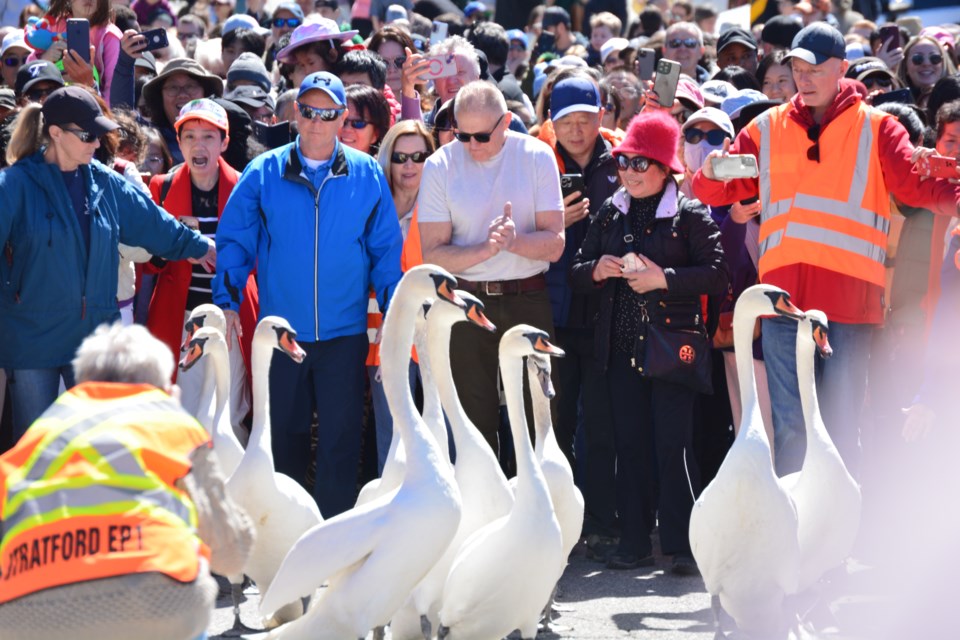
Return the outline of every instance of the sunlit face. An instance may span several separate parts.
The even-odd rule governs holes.
[[[490,160],[499,153],[503,146],[511,116],[509,112],[502,114],[493,111],[477,109],[463,112],[457,115],[457,131],[461,133],[475,133],[490,134],[490,140],[486,143],[479,142],[475,137],[471,137],[470,141],[464,144],[473,160],[477,162],[484,162]]]
[[[937,141],[936,146],[937,151],[940,155],[952,157],[960,161],[960,121],[947,123],[944,127],[943,133]]]
[[[243,44],[240,40],[236,40],[228,46],[222,49],[222,59],[224,64],[224,68],[229,70],[229,69],[232,64],[245,50]]]
[[[658,165],[652,162],[646,172],[639,172],[631,168],[624,170],[618,168],[618,173],[621,182],[631,197],[638,198],[647,197],[659,193],[663,188],[668,175],[666,171]],[[638,156],[636,154],[623,154],[626,158],[631,159]]]
[[[405,60],[406,55],[400,44],[386,39],[381,45],[378,52],[387,64],[386,84],[390,86],[394,94],[399,96],[402,88],[401,84],[402,78],[401,69],[396,65],[397,61]]]
[[[697,34],[692,30],[683,28],[679,28],[675,30],[671,30],[671,35],[667,37],[664,46],[664,57],[670,60],[680,63],[682,71],[691,77],[695,77],[695,71],[698,60],[702,57],[705,48],[699,45],[693,48],[685,46],[686,41],[697,40]],[[680,40],[679,46],[671,48],[670,44]]]
[[[19,68],[25,64],[31,51],[25,48],[13,46],[7,49],[0,61],[0,72],[2,72],[2,78],[5,85],[12,88],[15,86],[16,76]],[[13,64],[7,65],[8,61]]]
[[[930,90],[944,74],[944,61],[940,50],[934,43],[921,41],[912,47],[904,62],[907,66],[907,75],[914,86],[924,91]]]
[[[295,82],[294,86],[299,86],[301,80],[308,75],[315,72],[324,71],[330,71],[327,63],[325,59],[314,51],[312,47],[303,47],[293,52],[294,60],[294,78],[300,78]]]
[[[814,109],[827,107],[833,100],[839,89],[839,82],[847,68],[849,63],[832,57],[820,65],[812,65],[795,57],[791,61],[793,78],[798,91],[801,95],[806,106]]]
[[[195,119],[184,123],[179,130],[178,138],[184,161],[192,172],[201,175],[210,175],[219,170],[217,160],[226,149],[228,144],[228,139],[221,135],[221,131],[212,125],[203,121]]]
[[[84,142],[70,130],[81,131],[80,127],[74,123],[61,126],[51,125],[50,130],[50,137],[61,165],[76,166],[89,164],[92,160],[95,152],[100,146],[99,138],[95,138],[90,142]]]
[[[168,120],[171,124],[176,121],[183,106],[192,100],[204,98],[203,85],[187,73],[174,73],[166,79],[161,89],[164,112]]]
[[[300,20],[292,12],[286,9],[278,9],[274,14],[273,19],[275,20],[279,19],[284,21],[281,27],[277,27],[271,20],[271,32],[274,42],[277,42],[284,34],[291,33],[297,26],[290,26],[286,21],[293,19]]]
[[[596,143],[600,128],[603,114],[602,108],[599,113],[579,112],[570,113],[553,122],[554,129],[558,143],[572,156],[577,157],[592,151]]]
[[[590,39],[590,44],[595,51],[600,51],[604,43],[615,36],[607,25],[598,25],[592,28]]]
[[[456,54],[455,59],[458,71],[455,75],[445,78],[435,79],[434,85],[442,103],[453,98],[462,86],[479,79],[479,73],[473,61],[461,54]]]
[[[391,181],[394,189],[408,191],[418,191],[420,184],[424,163],[416,163],[409,158],[403,163],[398,163],[391,161],[390,169]],[[396,141],[393,148],[393,153],[401,153],[409,155],[418,152],[426,153],[428,149],[426,142],[420,135],[401,135]],[[406,212],[398,212],[402,216]]]
[[[787,102],[796,94],[797,90],[791,71],[787,65],[773,64],[767,69],[762,87],[762,93],[772,100],[777,100],[781,102]]]
[[[367,119],[367,115],[362,112],[352,100],[348,100],[348,107],[350,115],[344,119],[338,134],[340,142],[363,153],[370,153],[372,147],[377,140],[378,133],[372,122]],[[365,124],[360,128],[355,128],[354,124]]]
[[[164,169],[164,161],[161,146],[157,143],[148,143],[147,149],[141,169],[152,176],[162,173]]]
[[[326,122],[317,117],[310,119],[305,118],[300,114],[299,109],[295,109],[295,117],[301,138],[308,144],[312,146],[323,147],[330,144],[337,136],[341,128],[343,120],[350,115],[347,110],[343,111],[334,121]],[[310,90],[297,100],[301,103],[319,109],[331,109],[340,108],[328,94],[320,90]]]
[[[735,65],[739,66],[752,73],[756,72],[758,63],[756,50],[750,48],[745,45],[738,43],[730,43],[718,55],[717,64],[720,69],[724,69],[728,66]]]
[[[95,13],[97,6],[97,0],[74,0],[71,4],[71,12],[73,18],[84,19],[88,19]]]

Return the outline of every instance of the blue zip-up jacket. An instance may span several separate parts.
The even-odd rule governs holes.
[[[401,276],[400,261],[403,240],[393,200],[381,167],[372,157],[337,143],[331,167],[318,191],[304,175],[297,149],[298,141],[264,153],[248,164],[227,203],[217,228],[217,272],[213,282],[213,301],[223,308],[238,311],[245,281],[256,265],[259,289],[260,317],[275,315],[286,318],[302,341],[310,342],[366,333],[369,292],[374,289],[381,309],[386,309],[390,296]]]
[[[158,207],[146,195],[109,168],[96,161],[81,167],[91,210],[89,253],[58,166],[45,161],[42,151],[21,160],[0,173],[0,244],[3,250],[0,260],[0,366],[15,369],[49,368],[69,364],[83,339],[100,324],[120,320],[116,296],[119,260],[118,243],[142,247],[154,254],[170,260],[202,257],[207,251],[206,241]]]

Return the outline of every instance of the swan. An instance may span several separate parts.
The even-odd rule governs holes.
[[[523,401],[523,357],[533,354],[562,355],[562,350],[550,344],[546,333],[528,325],[517,325],[506,332],[500,340],[499,363],[517,461],[516,499],[509,514],[483,527],[464,543],[455,559],[444,588],[438,637],[454,640],[498,640],[519,628],[523,639],[535,638],[541,613],[562,571],[563,543],[561,529],[554,512],[545,478],[537,462],[529,439]]]
[[[210,380],[214,380],[216,392],[216,402],[214,414],[210,420],[201,419],[200,422],[212,437],[214,449],[225,477],[230,478],[243,456],[244,449],[234,433],[226,409],[230,396],[230,388],[227,347],[223,333],[212,327],[203,327],[191,333],[192,337],[187,344],[187,350],[180,363],[181,370],[185,371],[190,369],[204,357],[209,355],[210,365],[204,369],[204,388],[210,387]]]
[[[789,300],[789,294],[776,287],[761,284],[749,288],[741,294],[734,311],[734,342],[743,412],[739,431],[713,481],[701,492],[692,509],[689,530],[691,549],[712,599],[718,635],[722,637],[719,625],[720,604],[744,631],[765,633],[779,627],[781,606],[785,595],[797,592],[799,553],[797,513],[792,499],[775,474],[771,460],[771,446],[764,429],[758,405],[751,350],[753,328],[758,317],[775,314],[795,320],[802,318],[802,313]]]
[[[271,632],[270,638],[321,640],[365,637],[370,629],[386,625],[408,595],[444,552],[458,529],[461,509],[460,497],[449,463],[416,411],[409,385],[407,369],[414,335],[415,317],[426,297],[437,298],[434,306],[442,304],[464,305],[453,291],[455,280],[445,271],[432,265],[420,265],[408,270],[398,285],[384,320],[382,332],[381,363],[385,393],[406,452],[406,470],[401,484],[395,491],[341,514],[306,532],[290,549],[272,585],[262,595],[260,607],[265,615],[283,604],[310,594],[326,580],[328,584],[304,617]]]
[[[549,357],[536,354],[527,357],[527,368],[536,434],[535,454],[547,483],[554,509],[561,529],[563,544],[563,554],[561,560],[561,574],[573,549],[579,541],[584,519],[584,498],[574,482],[573,470],[558,444],[553,430],[550,401],[556,395],[551,378],[551,362]],[[551,619],[551,611],[556,591],[556,586],[544,612],[545,623],[549,626]],[[535,383],[539,383],[540,393],[536,391]]]
[[[391,637],[396,640],[430,639],[438,623],[444,585],[452,563],[464,541],[481,527],[508,514],[513,504],[513,494],[491,448],[467,416],[458,398],[450,363],[450,338],[453,326],[465,320],[491,332],[497,329],[483,314],[484,304],[471,294],[457,289],[457,293],[467,304],[466,310],[444,305],[430,310],[426,320],[428,341],[427,349],[417,349],[421,355],[421,365],[434,373],[439,398],[448,417],[457,453],[454,474],[462,499],[462,517],[457,533],[446,552],[417,587],[391,622]],[[424,382],[425,406],[428,392],[426,378]]]
[[[839,566],[849,554],[854,544],[860,525],[861,497],[859,486],[847,470],[821,418],[816,389],[814,358],[818,348],[826,358],[832,353],[827,339],[828,323],[825,314],[818,310],[808,310],[799,326],[796,345],[796,357],[807,444],[802,470],[784,477],[783,482],[795,501],[799,524],[800,565],[798,591],[803,591],[814,585],[824,573]]]
[[[268,590],[288,550],[303,533],[323,520],[314,498],[298,483],[290,477],[275,471],[271,439],[269,387],[269,368],[273,350],[278,349],[299,363],[306,355],[295,340],[296,334],[284,318],[269,316],[259,321],[253,338],[252,361],[254,388],[254,420],[249,443],[235,471],[226,482],[227,494],[250,515],[256,530],[256,540],[243,572],[256,583],[261,593]],[[304,613],[303,604],[295,597],[274,606],[276,614],[264,624],[269,627],[297,618]],[[240,628],[239,609],[240,581],[237,576],[230,576],[234,598],[235,628]]]

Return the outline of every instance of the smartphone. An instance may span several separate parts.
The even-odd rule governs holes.
[[[168,36],[166,30],[162,28],[155,29],[142,32],[141,34],[146,40],[146,45],[142,51],[151,51],[169,46]]]
[[[909,89],[901,89],[874,96],[872,106],[876,107],[882,104],[894,102],[910,105],[914,103],[913,95]]]
[[[645,81],[652,80],[654,74],[656,62],[656,53],[654,49],[648,48],[640,48],[636,54],[636,65],[638,76],[641,81]]]
[[[751,155],[730,155],[723,157],[715,157],[711,158],[712,168],[716,179],[755,178],[759,176],[757,161],[755,157]]]
[[[427,58],[430,64],[425,74],[426,79],[433,80],[448,77],[456,75],[458,71],[454,54],[446,54],[448,55],[431,57]]]
[[[430,45],[433,46],[443,41],[447,38],[449,25],[445,22],[433,20],[430,38]]]
[[[88,19],[78,19],[72,18],[67,20],[66,30],[67,44],[68,49],[77,53],[86,63],[90,63],[90,27]]]
[[[582,174],[562,174],[560,178],[562,194],[564,198],[575,192],[579,191],[581,194],[580,200],[585,196],[585,189],[584,180]]]
[[[669,108],[673,106],[675,98],[681,67],[680,63],[666,59],[660,59],[656,66],[656,75],[654,83],[654,90],[658,96],[658,101],[661,106]]]
[[[895,25],[885,25],[879,29],[879,33],[882,44],[881,46],[888,51],[891,51],[901,47],[900,32],[899,26]]]
[[[544,53],[553,52],[556,44],[556,38],[554,34],[544,31],[543,30],[538,38],[535,47],[535,52],[536,56]],[[536,57],[533,58],[534,62]]]
[[[957,172],[957,162],[955,158],[936,155],[928,157],[928,161],[930,170],[929,176],[939,178],[956,178],[960,177]]]
[[[636,272],[645,270],[647,266],[641,258],[635,252],[628,252],[623,258],[623,265],[621,269],[622,273]]]
[[[290,126],[290,122],[286,121],[271,125],[258,121],[254,121],[253,125],[255,138],[268,149],[274,149],[292,142],[295,137],[292,133]]]

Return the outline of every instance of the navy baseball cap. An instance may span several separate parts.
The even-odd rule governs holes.
[[[338,106],[346,106],[346,99],[344,86],[338,77],[328,72],[323,71],[313,73],[305,77],[301,83],[298,93],[298,99],[311,90],[321,90],[331,97]]]
[[[824,22],[816,22],[804,28],[794,37],[791,49],[786,58],[797,58],[813,65],[818,65],[822,64],[831,58],[837,58],[842,60],[846,58],[846,44],[842,35],[837,29]]]
[[[600,94],[592,79],[581,77],[570,77],[559,82],[554,85],[550,100],[550,117],[554,122],[571,113],[578,112],[598,113],[601,107]]]

